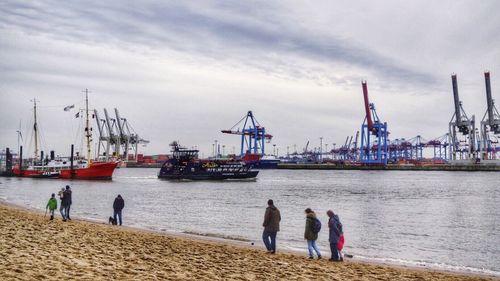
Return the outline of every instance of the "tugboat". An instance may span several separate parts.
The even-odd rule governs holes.
[[[198,154],[199,150],[183,148],[175,141],[169,145],[172,147],[172,157],[165,162],[163,164],[158,174],[158,178],[162,179],[183,180],[181,179],[194,180],[215,180],[238,179],[251,179],[256,177],[259,171],[252,171],[252,166],[244,163],[232,160],[204,159],[198,159]]]

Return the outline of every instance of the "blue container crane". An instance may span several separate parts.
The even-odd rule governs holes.
[[[388,141],[387,122],[381,122],[377,114],[374,103],[369,103],[367,85],[366,81],[362,82],[365,110],[366,115],[361,128],[360,162],[364,164],[373,164],[386,165],[388,160]]]
[[[265,141],[270,141],[273,136],[269,134],[266,134],[265,127],[261,126],[253,115],[252,111],[248,111],[247,114],[230,129],[228,130],[221,130],[222,133],[238,135],[242,136],[241,137],[241,142],[240,157],[243,157],[245,155],[252,154],[261,156],[261,157],[265,155]],[[240,125],[242,125],[242,129],[240,130]],[[239,128],[236,131],[235,128]]]

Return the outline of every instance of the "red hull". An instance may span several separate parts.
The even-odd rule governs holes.
[[[85,168],[74,169],[73,172],[69,169],[60,171],[60,178],[69,179],[94,179],[107,180],[111,179],[114,171],[118,164],[118,162],[92,162],[89,167]]]
[[[52,178],[75,179],[104,180],[108,180],[112,179],[113,173],[119,162],[92,162],[90,166],[85,168],[76,168],[72,171],[68,168],[63,168],[57,173],[55,172],[49,173],[47,169],[45,170],[33,170],[27,169],[20,171],[18,166],[14,167],[13,170],[14,175],[21,177],[44,178]]]
[[[42,178],[57,178],[59,174],[55,173],[51,173],[43,170],[26,170],[20,171],[17,165],[16,167],[14,167],[12,171],[15,176],[23,177]]]

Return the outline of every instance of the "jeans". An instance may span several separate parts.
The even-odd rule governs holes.
[[[52,220],[54,216],[54,213],[55,209],[49,209],[49,213],[51,217]]]
[[[115,222],[117,222],[118,224],[117,217],[118,215],[119,221],[119,225],[122,225],[122,210],[114,210],[114,218]]]
[[[316,244],[316,240],[307,240],[309,255],[311,257],[313,257],[314,256],[313,251],[314,250],[319,258],[320,256],[321,258],[321,254]]]
[[[338,253],[337,243],[330,243],[330,247],[332,255],[331,256],[331,260],[337,261],[340,260],[339,251]]]
[[[66,219],[65,212],[66,207],[62,205],[61,205],[59,210],[60,210],[61,215],[63,220],[64,220]]]
[[[273,252],[273,254],[276,250],[276,240],[277,232],[265,231],[264,231],[262,235],[263,240],[267,250]]]
[[[70,214],[69,216],[70,212],[70,205],[68,205],[64,207],[65,209],[65,219],[70,219]]]

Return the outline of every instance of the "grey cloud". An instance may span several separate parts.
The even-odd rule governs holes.
[[[25,3],[3,2],[0,23],[4,27],[16,27],[28,32],[40,32],[74,41],[87,41],[119,45],[133,43],[156,48],[169,48],[180,51],[194,53],[220,60],[236,60],[273,73],[277,67],[293,77],[310,79],[307,65],[304,69],[289,62],[298,57],[328,66],[328,70],[319,73],[336,83],[343,82],[329,76],[327,71],[335,70],[338,64],[352,65],[392,77],[396,77],[406,83],[431,84],[435,82],[435,78],[431,75],[402,66],[400,62],[384,56],[365,46],[356,45],[331,35],[304,30],[289,22],[282,24],[279,20],[283,8],[263,2],[258,4],[242,2],[240,4],[214,3],[205,6],[194,6],[180,2],[157,2],[144,4],[99,2],[77,2],[65,1],[30,5]],[[197,5],[207,5],[201,2]],[[269,19],[272,14],[274,19]]]

